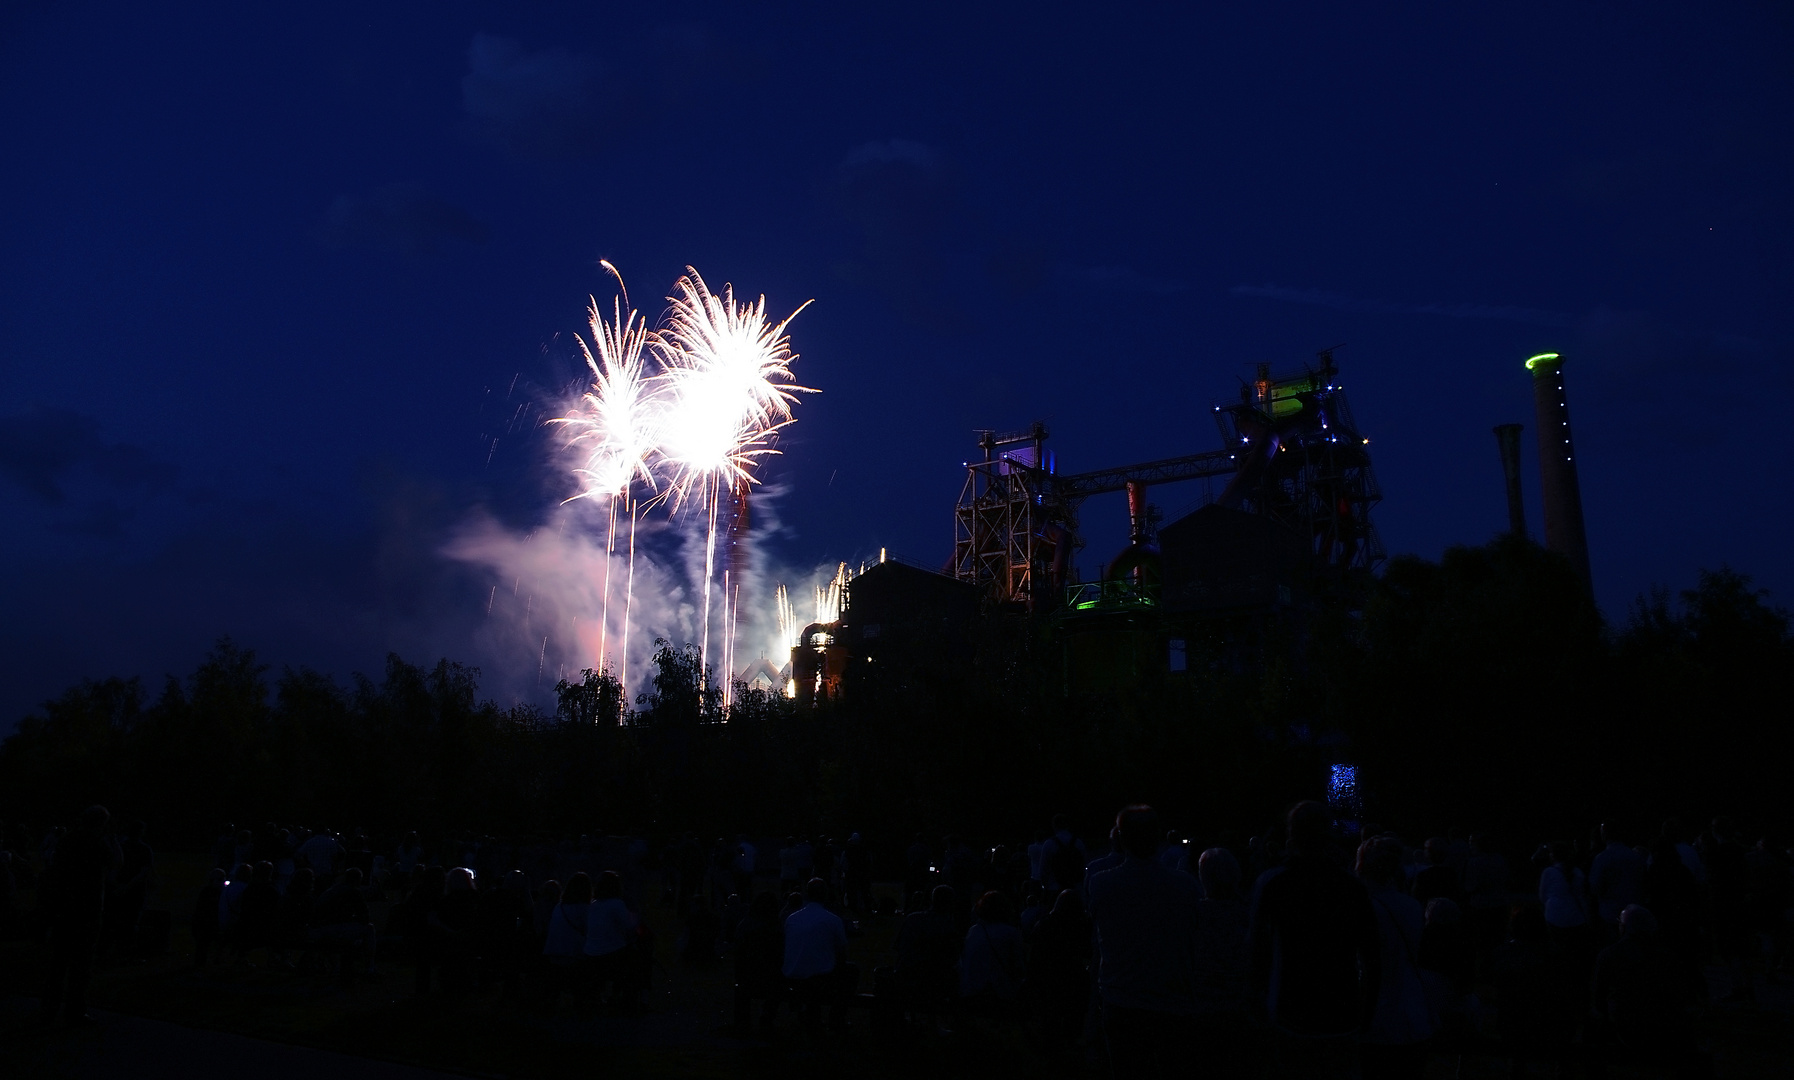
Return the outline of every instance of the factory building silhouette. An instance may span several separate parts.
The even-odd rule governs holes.
[[[804,627],[785,670],[788,690],[802,705],[848,693],[855,676],[885,663],[955,663],[989,619],[1028,621],[1056,655],[1065,693],[1102,692],[1147,680],[1177,677],[1188,669],[1192,639],[1229,641],[1239,663],[1267,642],[1301,635],[1300,623],[1319,603],[1361,607],[1385,553],[1371,516],[1382,495],[1372,469],[1369,438],[1356,426],[1331,349],[1298,372],[1275,375],[1262,363],[1236,402],[1213,408],[1222,446],[1174,458],[1079,473],[1060,473],[1044,422],[1010,433],[982,431],[954,512],[955,544],[951,561],[939,570],[886,555],[849,576],[838,621]],[[1565,556],[1587,583],[1588,557],[1560,355],[1546,352],[1526,361],[1534,389],[1546,547]],[[1130,536],[1124,549],[1103,563],[1097,580],[1079,581],[1074,565],[1082,503],[1093,495],[1125,492]],[[1510,533],[1525,536],[1519,424],[1495,428],[1503,467]],[[1204,488],[1168,524],[1147,497],[1155,488],[1200,481]]]

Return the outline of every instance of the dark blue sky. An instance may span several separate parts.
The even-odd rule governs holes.
[[[481,663],[496,694],[519,659],[481,628],[493,581],[440,555],[446,538],[479,511],[520,532],[545,521],[567,483],[531,423],[573,376],[565,345],[610,258],[642,301],[663,292],[686,263],[786,310],[816,298],[792,328],[802,380],[818,389],[770,470],[780,528],[764,540],[788,566],[891,550],[940,563],[974,429],[1048,421],[1062,469],[1081,470],[1214,447],[1210,412],[1261,359],[1290,369],[1332,344],[1387,496],[1376,517],[1389,550],[1426,554],[1491,537],[1506,521],[1491,425],[1524,421],[1532,525],[1539,526],[1526,355],[1565,353],[1598,597],[1613,620],[1639,591],[1730,562],[1787,601],[1792,464],[1780,445],[1779,392],[1794,374],[1793,221],[1794,15],[1785,4],[1624,4],[1202,5],[1137,9],[904,5],[852,16],[842,6],[409,4],[287,6],[22,3],[0,15],[0,188],[0,726],[81,676],[183,672],[225,631],[277,662],[372,671],[386,650]],[[1087,574],[1124,539],[1119,499],[1087,505]],[[1164,489],[1154,499],[1173,511],[1200,492]]]

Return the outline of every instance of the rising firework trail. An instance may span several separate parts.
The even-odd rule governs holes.
[[[851,575],[845,562],[840,562],[835,573],[826,585],[815,585],[815,622],[827,624],[838,621],[841,616],[841,609]]]
[[[636,310],[624,311],[624,300],[613,298],[613,310],[607,322],[594,297],[587,308],[592,344],[574,335],[593,379],[575,415],[554,420],[570,431],[568,443],[583,455],[574,472],[584,486],[573,498],[604,499],[609,506],[599,659],[601,669],[606,665],[608,644],[611,557],[615,548],[620,507],[626,505],[630,516],[628,579],[623,620],[622,654],[616,669],[626,677],[636,526],[639,512],[634,487],[639,480],[659,495],[653,464],[661,415],[666,411],[655,378],[649,374],[647,360],[653,333]],[[615,276],[624,298],[628,295],[620,274],[607,260],[601,264]]]
[[[775,603],[776,615],[782,647],[788,650],[798,644],[800,627],[796,624],[794,611],[786,586],[781,583],[776,586],[775,595]]]
[[[778,431],[791,422],[797,394],[815,391],[797,385],[789,367],[798,357],[791,351],[785,329],[807,303],[776,324],[767,318],[764,295],[754,303],[737,303],[728,284],[720,295],[710,291],[696,269],[689,267],[676,284],[665,327],[655,335],[654,344],[665,368],[661,379],[669,403],[662,420],[660,451],[673,470],[669,483],[674,510],[696,498],[705,509],[707,530],[700,656],[708,651],[712,580],[715,574],[716,521],[720,496],[725,491],[757,483],[751,468],[760,458],[773,453]]]

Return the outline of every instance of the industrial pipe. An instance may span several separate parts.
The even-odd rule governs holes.
[[[1593,592],[1576,460],[1562,372],[1563,359],[1558,353],[1542,353],[1529,358],[1524,364],[1534,379],[1535,413],[1538,431],[1545,541],[1545,547],[1566,556],[1581,576],[1586,588]]]
[[[1515,422],[1496,426],[1492,431],[1497,439],[1505,480],[1509,520],[1509,533],[1522,538],[1526,533],[1520,469],[1520,436],[1524,426]]]

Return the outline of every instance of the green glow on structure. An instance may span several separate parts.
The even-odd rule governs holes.
[[[1560,354],[1553,352],[1548,352],[1535,355],[1525,361],[1525,368],[1529,371],[1535,371],[1541,366],[1560,359]]]

